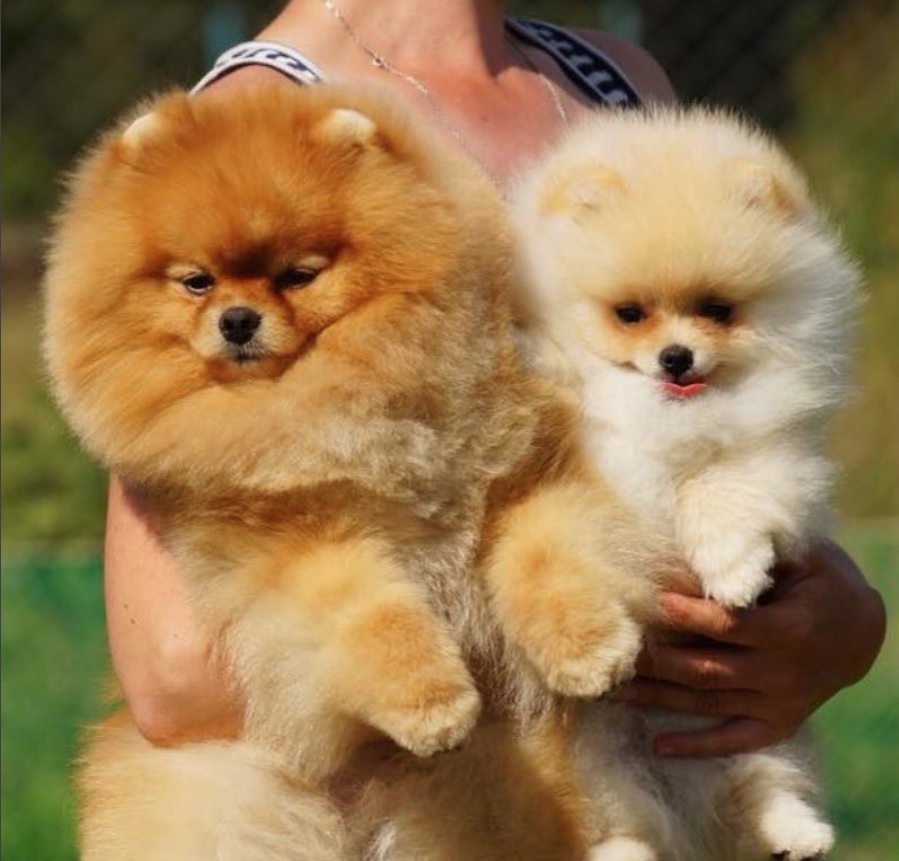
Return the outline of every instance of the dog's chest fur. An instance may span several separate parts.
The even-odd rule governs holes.
[[[687,404],[658,404],[642,390],[637,390],[611,375],[601,375],[586,383],[584,390],[584,423],[585,443],[592,459],[625,503],[660,530],[670,532],[675,513],[678,487],[685,481],[700,473],[725,454],[727,430],[719,425],[713,428],[693,418],[696,414]]]

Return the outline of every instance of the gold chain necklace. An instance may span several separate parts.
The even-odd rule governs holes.
[[[520,59],[541,81],[551,97],[557,114],[563,126],[568,124],[568,115],[557,89],[532,59],[506,29],[505,34],[506,42]]]
[[[333,0],[319,0],[325,8],[335,18],[358,48],[370,58],[372,65],[401,79],[418,92],[426,101],[437,119],[457,142],[461,148],[489,174],[491,174],[476,156],[465,137],[449,117],[431,91],[419,78],[393,65],[389,60],[363,40]],[[563,125],[568,124],[568,116],[559,94],[551,82],[507,32],[506,41],[516,54],[533,73],[537,75],[551,96],[557,114]]]

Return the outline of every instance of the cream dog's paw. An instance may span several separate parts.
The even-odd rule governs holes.
[[[770,587],[773,581],[769,573],[775,562],[775,553],[772,541],[768,536],[741,536],[732,534],[715,541],[705,541],[688,551],[688,561],[701,582],[705,595],[728,607],[747,607],[752,605],[762,593]]]
[[[770,857],[779,861],[822,861],[833,848],[835,841],[835,833],[833,827],[821,818],[813,808],[798,799],[787,799],[765,812],[760,823],[760,836]]]

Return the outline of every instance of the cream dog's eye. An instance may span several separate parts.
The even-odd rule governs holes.
[[[728,303],[716,300],[709,300],[704,302],[698,307],[697,312],[698,316],[706,318],[720,324],[725,324],[731,321],[734,311],[733,306]]]
[[[617,306],[614,310],[617,317],[622,323],[629,324],[635,324],[640,322],[647,317],[645,310],[640,305],[633,303],[629,303]]]
[[[319,269],[304,267],[289,267],[274,277],[274,284],[277,290],[281,290],[301,288],[306,286],[316,279],[319,273]]]
[[[179,279],[185,288],[191,293],[197,295],[201,295],[210,291],[215,283],[214,277],[208,273],[202,272],[196,272],[182,277]]]

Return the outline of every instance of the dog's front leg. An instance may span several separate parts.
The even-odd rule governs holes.
[[[641,643],[641,627],[629,605],[636,583],[628,583],[627,573],[616,566],[620,538],[603,514],[609,507],[581,485],[562,483],[535,491],[506,514],[501,523],[486,570],[489,590],[502,628],[552,690],[574,696],[599,696],[632,674]]]
[[[822,459],[785,445],[776,449],[767,448],[716,464],[682,482],[679,488],[676,510],[676,537],[689,565],[700,580],[706,595],[728,606],[749,606],[772,584],[771,569],[778,559],[801,552],[810,535],[823,528],[823,512],[829,489],[830,469]]]
[[[432,612],[422,588],[411,580],[385,542],[371,537],[324,543],[283,560],[279,567],[265,571],[266,588],[229,628],[228,643],[248,704],[247,735],[275,746],[302,772],[319,778],[333,772],[375,728],[418,755],[425,756],[461,744],[476,721],[481,703],[459,651],[445,624]]]

